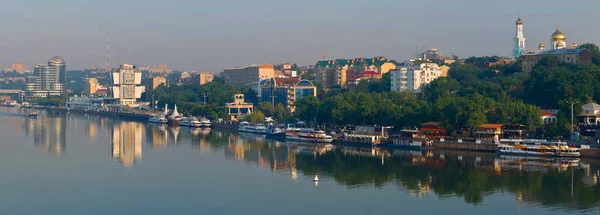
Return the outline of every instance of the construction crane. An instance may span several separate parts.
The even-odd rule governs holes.
[[[415,49],[414,57],[416,58],[420,58],[420,54],[424,52],[427,47],[431,42],[432,41],[428,41],[424,43],[422,44],[424,45],[419,46],[418,45]]]

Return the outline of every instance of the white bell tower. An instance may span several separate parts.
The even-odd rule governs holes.
[[[514,46],[512,56],[515,61],[525,50],[525,38],[523,34],[523,22],[519,15],[519,17],[516,22],[516,34],[514,38],[513,37],[514,42]]]

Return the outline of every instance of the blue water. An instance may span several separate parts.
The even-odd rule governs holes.
[[[79,114],[41,112],[37,119],[28,118],[26,109],[0,107],[0,210],[0,214],[233,214],[487,214],[597,214],[600,194],[590,177],[597,171],[596,160],[586,161],[587,168],[568,168],[563,170],[541,167],[530,170],[504,169],[500,172],[494,170],[495,154],[434,151],[430,154],[411,152],[338,147],[326,145],[285,144],[250,135],[241,135],[225,131],[206,131],[181,128],[176,129]],[[312,180],[316,174],[320,180],[317,185]]]

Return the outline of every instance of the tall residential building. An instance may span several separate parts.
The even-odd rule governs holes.
[[[292,113],[295,109],[294,103],[299,100],[305,97],[310,96],[317,96],[317,90],[315,85],[311,82],[307,80],[301,80],[297,78],[272,78],[264,82],[262,86],[261,93],[261,102],[269,102],[275,105],[279,104],[283,104],[284,107],[289,108]]]
[[[23,74],[25,71],[25,65],[23,63],[19,62],[16,62],[12,64],[12,71],[18,72],[19,74]]]
[[[265,64],[261,65],[254,65],[229,69],[227,69],[222,72],[222,75],[225,81],[225,84],[231,85],[239,87],[258,81],[261,79],[268,79],[274,77],[274,67],[269,64]]]
[[[34,98],[43,98],[51,96],[61,96],[65,92],[66,88],[66,63],[61,57],[55,56],[50,59],[47,65],[36,65],[34,68],[34,75],[26,77],[26,82],[22,85],[23,89],[21,96],[23,100]]]
[[[153,90],[160,86],[161,85],[165,85],[166,87],[167,83],[167,79],[163,76],[154,76],[156,77],[152,77],[152,90]]]
[[[84,86],[84,90],[86,95],[90,95],[95,94],[100,86],[98,80],[95,78],[87,78]]]
[[[442,76],[442,68],[438,64],[427,61],[415,60],[417,61],[407,61],[404,66],[399,69],[391,71],[391,91],[408,91],[412,93],[422,93],[422,86],[423,86],[438,78]]]
[[[119,70],[120,71],[112,72],[113,86],[112,88],[113,98],[120,100],[120,104],[129,105],[136,105],[137,99],[141,98],[141,94],[145,91],[145,87],[141,85],[142,72],[134,66],[129,64],[122,64]]]
[[[199,76],[199,83],[200,85],[204,85],[204,84],[212,82],[214,78],[214,74],[209,72],[201,72]]]
[[[513,39],[514,46],[513,51],[513,59],[517,59],[525,50],[525,38],[523,32],[523,22],[522,20],[519,16],[518,18],[515,24],[516,24],[516,34],[514,38]]]

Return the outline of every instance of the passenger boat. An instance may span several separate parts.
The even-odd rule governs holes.
[[[326,134],[324,131],[320,130],[316,130],[308,128],[300,128],[298,129],[290,129],[286,131],[286,140],[299,141],[304,141],[322,143],[331,143],[333,140],[332,136]]]
[[[531,139],[527,139],[523,140],[519,139],[501,139],[498,148],[498,152],[505,154],[531,155],[538,156],[546,156],[569,157],[579,157],[581,154],[581,148],[571,147],[565,142],[557,141],[551,141]]]
[[[23,102],[20,107],[26,109],[33,108],[33,105],[31,103],[27,102]]]
[[[433,147],[433,141],[426,138],[421,134],[419,130],[410,130],[406,129],[400,131],[400,135],[398,136],[391,137],[391,141],[386,145],[393,148],[401,148],[415,150],[421,150]]]
[[[193,117],[182,117],[179,123],[180,126],[189,127],[201,127],[201,123],[197,118],[192,116]]]
[[[211,125],[211,121],[208,119],[204,117],[203,117],[199,120],[200,124],[200,127],[205,128],[209,128]]]
[[[250,133],[259,134],[263,135],[266,134],[266,127],[263,125],[257,125],[249,123],[250,122],[242,121],[244,122],[240,122],[238,128],[238,132]]]
[[[386,128],[390,128],[392,127],[380,126],[357,126],[353,132],[349,133],[344,133],[343,138],[343,144],[366,146],[379,146],[388,139],[387,136]]]

